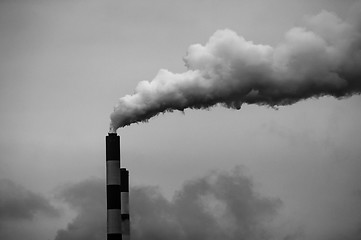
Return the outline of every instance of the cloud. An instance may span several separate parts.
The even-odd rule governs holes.
[[[241,174],[240,170],[236,170],[231,173],[213,173],[201,178],[187,182],[180,191],[178,191],[172,201],[168,201],[162,196],[158,190],[154,188],[144,187],[135,188],[132,193],[132,208],[133,239],[187,239],[192,240],[225,239],[271,239],[271,233],[267,227],[267,223],[274,218],[281,203],[279,199],[266,198],[255,192],[252,181],[247,177]]]
[[[166,199],[156,187],[131,187],[131,232],[133,240],[169,239],[176,240],[189,239],[206,240],[213,239],[271,239],[271,233],[267,225],[274,217],[281,203],[279,199],[267,198],[255,192],[252,181],[237,169],[231,173],[214,173],[188,182],[177,192],[172,200]],[[78,216],[70,223],[66,229],[59,230],[55,240],[72,239],[80,240],[84,239],[91,240],[104,239],[106,233],[105,228],[105,188],[104,181],[93,179],[70,186],[64,189],[60,195],[69,205],[77,210]]]
[[[336,97],[343,97],[361,93],[361,71],[359,65],[361,61],[361,34],[359,26],[359,17],[349,21],[342,20],[336,14],[326,11],[322,11],[318,15],[306,17],[303,26],[294,27],[285,33],[283,40],[275,46],[263,44],[257,44],[248,40],[229,29],[219,30],[213,34],[205,45],[195,44],[190,46],[184,60],[189,71],[182,73],[173,73],[162,68],[152,81],[141,81],[137,86],[134,93],[120,98],[111,116],[111,131],[139,121],[145,121],[162,112],[177,110],[182,111],[188,108],[199,109],[208,108],[217,104],[230,108],[239,109],[244,103],[270,106],[289,105],[304,99],[328,95]]]
[[[97,240],[104,239],[106,235],[106,218],[105,195],[105,185],[104,181],[97,179],[91,179],[63,188],[59,194],[59,198],[67,203],[76,210],[78,214],[72,222],[68,224],[67,228],[58,231],[55,240]]]
[[[52,235],[49,230],[52,226],[52,221],[56,221],[60,216],[60,212],[50,201],[40,194],[33,192],[10,180],[6,179],[0,179],[0,239],[5,240],[12,240],[25,239],[32,240],[45,238]]]
[[[159,188],[152,186],[135,186],[131,188],[130,197],[131,239],[136,240],[236,240],[242,239],[247,240],[334,240],[340,239],[351,240],[360,239],[361,219],[350,219],[349,224],[340,223],[337,217],[329,219],[324,215],[304,215],[296,209],[291,209],[294,215],[289,215],[282,211],[288,204],[277,198],[267,197],[256,191],[252,179],[243,173],[239,167],[230,172],[212,172],[204,176],[186,182],[175,194],[172,199],[165,198]],[[105,181],[100,179],[91,179],[64,188],[59,195],[63,200],[76,210],[77,215],[65,229],[58,230],[55,240],[96,240],[104,239],[106,235],[106,226]],[[325,206],[317,206],[317,202],[309,205],[310,209],[317,207],[325,210]],[[349,208],[356,209],[360,202],[356,200]],[[323,227],[321,223],[326,221],[330,223]],[[347,209],[339,214],[347,214]],[[301,211],[308,212],[308,208]]]
[[[30,220],[34,219],[35,215],[41,214],[50,217],[54,217],[59,216],[59,211],[53,206],[50,203],[46,198],[39,194],[30,191],[8,179],[0,179],[0,227],[4,223],[9,221]]]

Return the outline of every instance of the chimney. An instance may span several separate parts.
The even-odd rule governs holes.
[[[107,203],[107,240],[130,240],[130,228],[129,205],[129,171],[125,168],[120,168],[120,137],[115,133],[109,133],[106,137],[106,181]]]
[[[129,206],[129,172],[126,168],[122,168],[120,169],[121,189],[121,227],[123,236],[123,240],[129,240],[130,238],[130,227]]]
[[[120,137],[115,133],[109,133],[106,137],[106,177],[107,211],[107,240],[122,240],[121,223],[121,210],[120,191],[121,187],[120,182]]]

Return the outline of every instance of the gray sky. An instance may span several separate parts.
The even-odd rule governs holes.
[[[316,15],[323,10],[333,12],[343,19],[350,18],[355,0],[327,0],[299,1],[295,0],[249,1],[222,0],[176,1],[157,0],[153,1],[82,1],[2,0],[0,4],[0,179],[6,179],[0,188],[1,197],[14,196],[5,199],[23,199],[13,208],[21,210],[21,206],[29,201],[36,202],[30,215],[22,215],[15,212],[16,217],[9,219],[4,207],[0,205],[0,239],[20,239],[22,235],[32,239],[54,239],[59,229],[65,229],[68,222],[82,212],[66,196],[80,185],[68,186],[91,178],[104,179],[105,169],[105,139],[109,124],[109,116],[118,98],[131,93],[140,80],[152,80],[160,68],[164,68],[174,72],[185,72],[183,59],[189,45],[196,43],[204,44],[216,30],[227,28],[256,43],[276,45],[290,28],[302,24],[306,16]],[[282,232],[281,236],[292,235],[296,239],[330,239],[339,235],[351,240],[361,228],[361,148],[360,95],[339,100],[325,97],[300,102],[277,110],[247,104],[238,111],[216,107],[209,110],[186,110],[184,114],[177,112],[160,115],[145,123],[136,124],[120,129],[123,166],[129,168],[132,186],[159,186],[158,194],[168,201],[172,213],[182,205],[172,198],[175,192],[188,193],[182,184],[192,179],[202,179],[213,170],[229,172],[238,165],[253,183],[254,190],[272,202],[278,199],[281,203],[273,220],[271,233]],[[8,232],[17,229],[16,235],[12,236]],[[141,195],[138,188],[134,198]],[[10,186],[16,186],[11,194]]]

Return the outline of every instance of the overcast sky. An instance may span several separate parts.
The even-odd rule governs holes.
[[[231,29],[244,38],[258,44],[278,45],[288,30],[296,26],[303,26],[306,19],[325,10],[347,21],[361,11],[357,0],[221,0],[176,1],[164,0],[142,1],[82,0],[66,1],[44,0],[1,0],[0,6],[0,238],[6,240],[25,239],[105,239],[105,227],[105,137],[108,131],[111,113],[118,99],[127,94],[132,94],[139,81],[153,79],[161,68],[177,73],[187,71],[183,61],[189,45],[198,43],[204,45],[212,34],[219,29]],[[253,105],[244,105],[239,111],[216,107],[205,110],[191,110],[162,114],[153,118],[147,123],[134,124],[118,130],[121,140],[122,164],[129,169],[132,192],[130,202],[138,226],[133,231],[134,239],[238,239],[233,236],[242,236],[246,239],[266,239],[355,240],[361,238],[361,97],[356,95],[341,99],[330,97],[311,99],[275,109]],[[71,226],[82,226],[77,233]]]

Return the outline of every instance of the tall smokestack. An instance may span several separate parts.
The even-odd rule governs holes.
[[[123,237],[124,240],[129,240],[130,238],[130,225],[129,204],[129,172],[126,168],[122,168],[120,169],[121,187],[121,207],[122,205],[121,212],[121,225]]]
[[[120,172],[120,137],[115,133],[110,133],[106,138],[106,181],[107,203],[107,240],[122,240],[121,217],[121,196],[120,189],[121,191]]]

